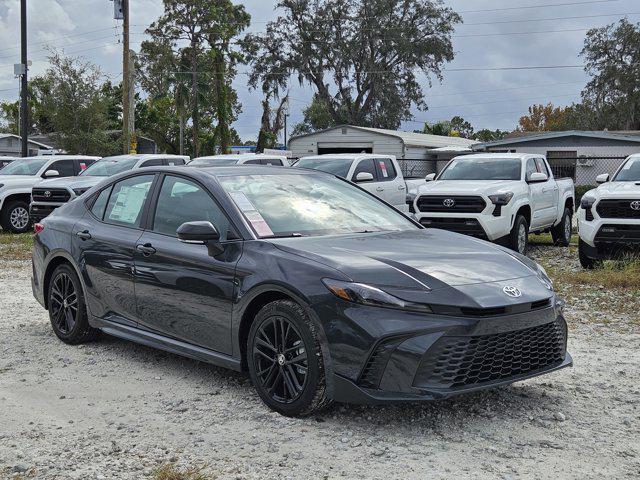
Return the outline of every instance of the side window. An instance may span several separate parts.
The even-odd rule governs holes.
[[[153,159],[143,162],[140,166],[140,168],[146,167],[159,166],[163,166],[163,160],[161,159]]]
[[[76,174],[73,160],[59,160],[61,161],[56,161],[51,164],[47,169],[47,171],[54,170],[58,171],[60,177],[66,177],[75,176]]]
[[[154,215],[153,230],[155,232],[176,237],[176,231],[183,223],[193,221],[210,221],[218,230],[222,241],[227,239],[230,225],[226,217],[218,205],[204,189],[194,182],[178,177],[166,176],[160,190]]]
[[[252,159],[245,162],[243,163],[246,164],[261,164],[261,163],[260,159]]]
[[[96,160],[90,159],[84,159],[82,160],[78,160],[77,163],[77,169],[78,173],[79,173],[85,170],[90,166],[95,163]]]
[[[362,172],[369,173],[373,175],[373,180],[368,181],[376,181],[377,177],[376,168],[373,159],[364,159],[359,162],[353,174],[352,181],[356,182],[357,175]]]
[[[546,174],[549,178],[550,177],[549,172],[543,159],[541,158],[536,158],[537,167],[539,172],[542,173]]]
[[[387,158],[380,158],[375,160],[378,176],[379,181],[391,181],[398,177],[392,161]]]
[[[164,164],[170,166],[174,166],[185,165],[185,163],[184,159],[180,158],[168,158],[164,160]]]
[[[283,164],[281,160],[279,159],[262,159],[262,163],[263,165],[282,166]]]
[[[537,172],[537,168],[535,159],[532,158],[527,160],[526,169],[526,174],[525,179],[528,179],[531,173],[533,173]]]
[[[106,207],[108,199],[112,189],[112,186],[104,189],[99,193],[92,206],[91,209],[92,214],[99,219],[102,220],[104,216],[105,207]]]
[[[105,222],[132,227],[136,227],[140,225],[141,217],[144,205],[155,175],[142,175],[128,178],[117,183],[113,186],[111,194],[108,201],[104,217]]]

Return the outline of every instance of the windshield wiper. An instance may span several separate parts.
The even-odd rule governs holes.
[[[284,238],[302,237],[306,236],[300,233],[294,232],[295,233],[276,235],[274,235],[267,238]]]

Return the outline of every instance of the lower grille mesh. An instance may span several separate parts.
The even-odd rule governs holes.
[[[565,357],[566,343],[566,324],[557,322],[553,322],[522,330],[497,334],[471,337],[444,337],[432,348],[424,359],[416,377],[415,386],[437,388],[456,388],[476,385],[519,376],[561,363]]]

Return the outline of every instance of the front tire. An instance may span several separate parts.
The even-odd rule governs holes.
[[[559,246],[568,247],[570,243],[571,239],[572,227],[572,213],[569,208],[565,208],[562,218],[558,225],[552,228],[551,231],[552,239],[555,246]]]
[[[259,311],[250,329],[247,344],[247,362],[251,379],[261,399],[273,410],[287,416],[306,416],[321,410],[331,403],[326,394],[325,368],[317,328],[305,310],[297,303],[287,300],[278,300],[268,304]]]
[[[528,246],[529,225],[526,219],[523,215],[519,214],[516,217],[514,224],[509,236],[509,248],[525,256]]]
[[[97,336],[98,330],[89,325],[85,301],[81,284],[77,274],[71,266],[64,264],[57,267],[50,279],[48,291],[48,307],[51,324],[54,332],[59,339],[68,344],[74,345],[91,341]]]
[[[28,231],[31,225],[31,222],[29,216],[29,204],[25,202],[17,200],[8,203],[2,211],[0,215],[0,224],[4,230],[14,233],[24,233]]]
[[[589,270],[594,269],[597,265],[597,261],[589,257],[586,253],[586,243],[580,239],[579,242],[578,252],[579,254],[579,260],[582,267]]]

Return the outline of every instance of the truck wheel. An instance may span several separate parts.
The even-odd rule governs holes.
[[[569,246],[571,240],[572,224],[572,214],[570,208],[565,208],[562,218],[558,225],[554,226],[551,230],[552,239],[555,246],[561,246],[565,247]]]
[[[8,203],[3,209],[0,215],[0,224],[4,230],[14,233],[24,233],[28,231],[31,225],[29,214],[29,205],[25,202],[17,200]]]
[[[584,241],[580,239],[579,242],[579,249],[578,247],[579,254],[579,258],[581,266],[585,269],[589,269],[590,270],[595,268],[599,262],[591,258],[587,255],[585,251],[586,249],[586,245]]]
[[[527,221],[524,216],[519,214],[516,218],[512,229],[509,236],[509,248],[525,256],[528,246],[528,241],[529,229]]]

